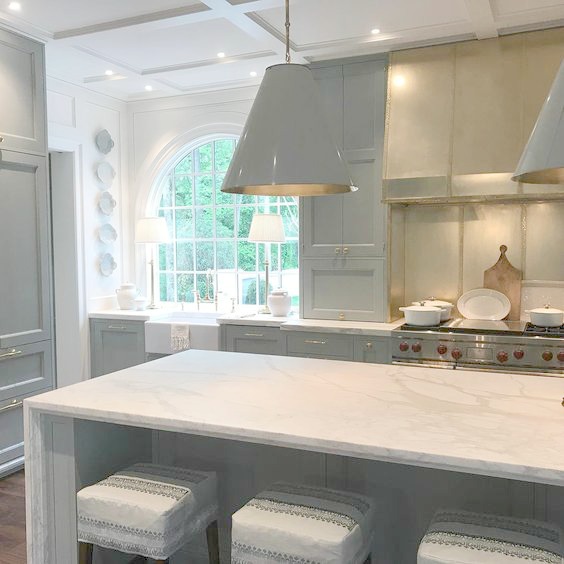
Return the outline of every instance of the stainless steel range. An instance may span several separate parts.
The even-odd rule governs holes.
[[[494,370],[508,372],[521,372],[542,373],[560,376],[564,376],[564,326],[557,328],[541,328],[522,321],[491,321],[455,319],[433,327],[421,327],[404,325],[392,331],[392,362],[398,364],[408,363],[449,368],[464,368]]]

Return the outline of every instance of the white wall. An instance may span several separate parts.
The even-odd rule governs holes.
[[[133,230],[136,219],[150,213],[151,208],[156,202],[149,201],[150,192],[168,162],[184,147],[199,139],[218,134],[240,134],[256,94],[256,87],[248,87],[201,94],[128,103],[128,112],[130,157],[129,168],[130,187],[129,216],[130,239],[133,240]],[[141,246],[134,249],[132,244],[131,249],[135,256],[135,272],[132,279],[146,292],[147,278],[145,249]]]
[[[47,98],[49,151],[71,152],[74,157],[74,203],[68,209],[70,215],[74,209],[75,218],[69,217],[69,224],[74,224],[76,243],[73,256],[68,256],[67,260],[76,263],[78,303],[69,296],[67,308],[75,308],[76,326],[57,327],[57,340],[64,341],[77,331],[81,334],[81,350],[73,367],[67,363],[66,374],[59,375],[59,382],[70,383],[88,378],[88,326],[87,311],[112,304],[116,288],[129,277],[130,265],[128,218],[129,206],[127,158],[127,116],[125,103],[65,82],[47,77]],[[96,176],[96,165],[103,160],[108,161],[116,171],[116,177],[110,190],[117,202],[113,215],[109,217],[102,214],[97,205],[103,186]],[[107,156],[100,153],[95,145],[95,136],[101,129],[108,129],[116,143],[113,149]],[[108,251],[114,256],[118,266],[113,275],[106,277],[99,272],[99,256]],[[112,245],[103,244],[98,238],[98,228],[106,222],[112,223],[118,234],[118,240]],[[56,205],[57,180],[55,175],[52,188]],[[54,211],[57,221],[65,221],[64,216]]]

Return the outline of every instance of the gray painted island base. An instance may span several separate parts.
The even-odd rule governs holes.
[[[560,403],[564,394],[564,379],[474,372],[202,351],[189,351],[29,399],[25,404],[28,541],[28,562],[35,564],[76,564],[75,492],[133,461],[146,460],[218,471],[221,509],[220,532],[224,559],[228,554],[229,516],[255,494],[275,480],[298,481],[365,492],[376,497],[379,506],[376,540],[376,563],[413,564],[418,542],[437,506],[448,506],[549,519],[564,524],[564,409]],[[203,556],[204,544],[197,541],[188,549],[198,563]],[[100,552],[98,562],[113,562],[114,557]]]

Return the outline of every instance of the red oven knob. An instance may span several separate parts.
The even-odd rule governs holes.
[[[458,360],[461,358],[462,358],[462,352],[460,349],[456,348],[452,350],[451,355],[453,359]]]
[[[508,361],[509,356],[507,352],[503,351],[499,351],[496,356],[498,361],[504,363]]]
[[[417,353],[421,352],[422,347],[420,343],[414,343],[411,348],[413,352]]]
[[[564,362],[564,351],[560,351],[557,356],[557,357],[560,362]]]
[[[552,360],[553,358],[553,353],[550,351],[544,351],[542,354],[543,361],[544,360],[548,362]]]
[[[437,348],[437,351],[439,355],[443,355],[447,353],[448,349],[447,346],[443,345],[439,345]]]
[[[514,358],[518,359],[519,360],[523,358],[525,354],[525,353],[523,350],[519,349],[515,350],[514,350],[513,354]]]
[[[406,342],[401,342],[399,346],[400,351],[405,352],[409,350],[409,344]]]

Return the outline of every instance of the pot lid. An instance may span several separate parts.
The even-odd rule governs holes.
[[[288,293],[286,290],[282,289],[278,289],[270,292],[270,295],[279,296],[284,296],[288,294]]]
[[[435,307],[453,307],[455,306],[451,303],[446,301],[436,299],[432,297],[426,299],[415,302],[412,302],[412,305],[437,306]]]
[[[529,313],[536,313],[543,314],[541,313],[554,314],[563,314],[564,312],[564,311],[561,310],[556,308],[552,308],[548,303],[544,307],[532,309],[533,310],[529,310]]]
[[[128,282],[127,283],[123,283],[120,287],[120,289],[134,289],[136,284]]]
[[[414,305],[410,306],[407,306],[398,308],[402,311],[417,311],[422,312],[437,311],[441,311],[441,307],[429,306]]]

